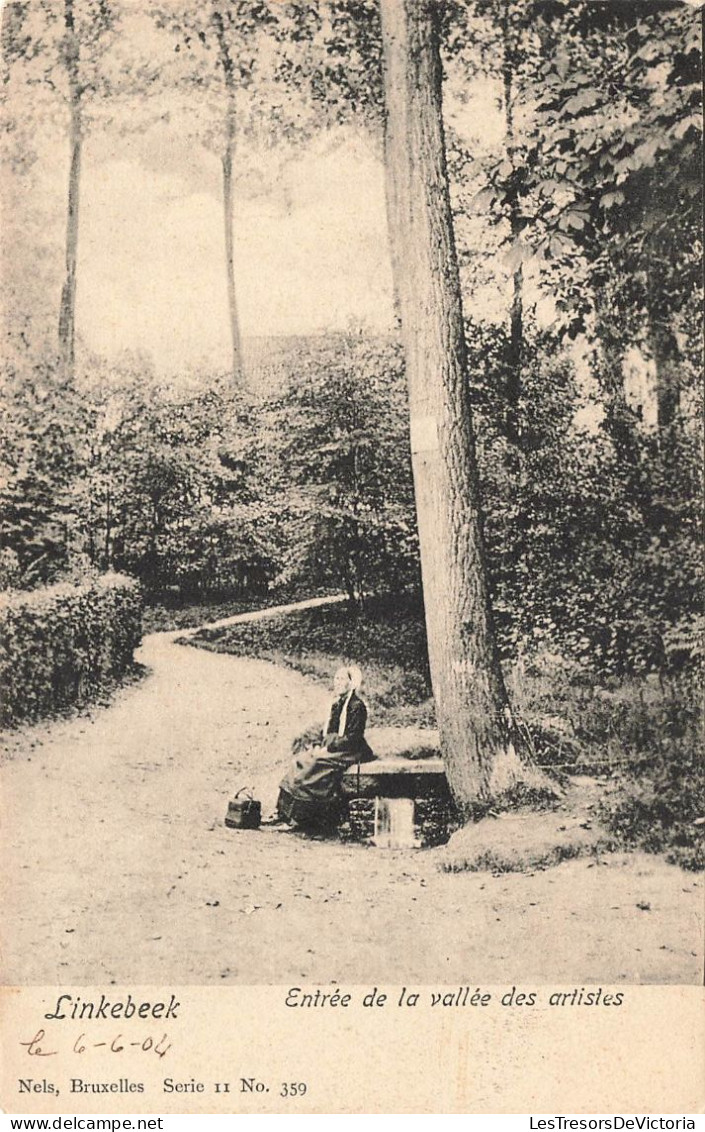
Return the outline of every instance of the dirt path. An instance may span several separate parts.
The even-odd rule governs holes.
[[[221,655],[174,644],[183,631],[147,636],[139,658],[151,669],[143,681],[118,693],[112,704],[86,717],[27,729],[12,738],[11,757],[2,768],[3,854],[5,865],[3,982],[27,984],[180,983],[475,983],[523,983],[700,982],[702,977],[703,879],[641,854],[610,856],[600,866],[583,859],[530,875],[444,874],[437,871],[438,851],[388,851],[309,840],[293,833],[230,831],[222,824],[229,796],[241,785],[253,783],[264,800],[273,800],[292,736],[323,714],[327,693],[299,674],[264,662]]]

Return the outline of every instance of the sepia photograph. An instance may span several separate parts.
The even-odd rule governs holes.
[[[55,988],[44,1018],[69,1016],[93,987],[285,987],[286,1006],[318,1006],[351,986],[433,987],[440,1007],[466,1007],[491,984],[590,1015],[616,1013],[629,986],[702,986],[704,955],[705,774],[702,721],[703,633],[702,4],[661,0],[5,0],[2,7],[0,566],[2,986]]]

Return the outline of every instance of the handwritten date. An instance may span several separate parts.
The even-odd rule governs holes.
[[[146,1053],[152,1052],[160,1058],[164,1057],[171,1047],[167,1034],[165,1033],[159,1038],[148,1036],[140,1040],[132,1040],[119,1033],[110,1041],[91,1041],[87,1039],[85,1033],[80,1033],[73,1044],[71,1052],[78,1054],[82,1054],[91,1049],[103,1048],[114,1054],[118,1054],[129,1048],[137,1048]],[[25,1041],[18,1043],[27,1050],[28,1056],[49,1057],[58,1055],[59,1050],[46,1048],[46,1035],[44,1029],[39,1029],[30,1041]]]

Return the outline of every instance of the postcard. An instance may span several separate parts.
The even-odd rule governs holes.
[[[214,1113],[672,1113],[686,1130],[705,1100],[702,696],[702,77],[700,4],[575,0],[6,0],[2,8],[3,106],[2,238],[3,394],[0,583],[3,895],[0,1106],[7,1114],[125,1114]]]

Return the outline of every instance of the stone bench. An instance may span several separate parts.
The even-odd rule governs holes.
[[[388,796],[407,796],[410,792],[419,793],[426,793],[446,782],[445,770],[441,757],[414,759],[402,756],[379,758],[379,759],[351,767],[345,773],[343,779],[343,789],[346,794],[360,793],[365,796],[384,794]]]
[[[348,803],[349,817],[341,829],[341,834],[349,840],[382,843],[388,838],[390,818],[413,827],[413,834],[409,831],[407,842],[421,847],[439,844],[447,840],[455,812],[441,757],[433,753],[435,732],[404,729],[369,729],[368,740],[379,756],[373,761],[349,768],[343,778],[342,789]],[[410,807],[395,806],[395,800],[409,799]],[[422,757],[408,757],[403,748],[413,753]]]

